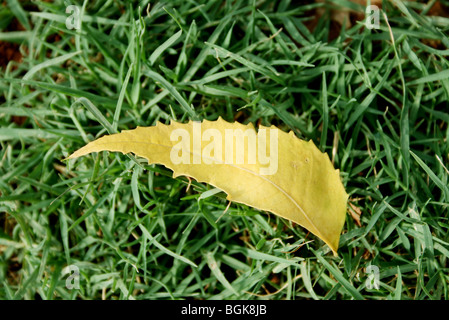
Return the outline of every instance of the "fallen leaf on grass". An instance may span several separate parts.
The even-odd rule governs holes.
[[[245,204],[258,209],[268,211],[299,224],[323,240],[336,255],[340,236],[345,219],[348,196],[340,179],[339,170],[334,169],[327,154],[321,152],[312,141],[307,142],[299,139],[292,132],[286,133],[274,127],[259,126],[257,133],[252,124],[244,125],[237,122],[229,123],[220,118],[216,121],[190,122],[185,124],[174,122],[167,126],[161,123],[151,127],[139,127],[116,134],[105,136],[89,143],[67,158],[71,159],[86,155],[92,152],[111,151],[134,154],[146,158],[150,164],[161,164],[172,170],[174,177],[183,176],[191,177],[200,182],[205,182],[226,192],[228,200]]]

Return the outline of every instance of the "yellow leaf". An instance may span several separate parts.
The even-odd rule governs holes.
[[[340,236],[346,214],[346,205],[348,197],[339,176],[339,171],[334,169],[327,154],[321,152],[312,141],[307,142],[299,139],[292,132],[286,133],[273,126],[269,127],[259,126],[257,133],[252,124],[229,123],[220,118],[216,121],[190,122],[186,124],[172,122],[169,126],[160,123],[152,127],[142,127],[103,137],[91,142],[71,155],[68,159],[76,158],[93,152],[108,151],[117,151],[125,154],[130,152],[147,159],[150,164],[161,164],[173,170],[175,176],[189,176],[200,182],[206,182],[226,192],[228,200],[248,205],[258,209],[268,211],[299,224],[323,240],[336,255]]]

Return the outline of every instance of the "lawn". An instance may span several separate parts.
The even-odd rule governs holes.
[[[407,300],[448,299],[449,272],[449,67],[449,1],[370,1],[378,5],[379,25],[367,25],[364,1],[331,0],[327,1],[217,1],[176,0],[159,2],[114,0],[96,1],[29,1],[7,0],[0,4],[0,299],[199,299],[252,299],[257,300],[330,299]],[[336,256],[322,240],[292,222],[265,211],[226,200],[226,194],[205,183],[174,176],[172,171],[161,165],[149,165],[144,158],[112,152],[94,153],[75,160],[64,160],[80,147],[106,134],[172,121],[213,120],[219,119],[277,127],[286,132],[292,130],[299,139],[311,140],[332,160],[349,195],[348,209]]]

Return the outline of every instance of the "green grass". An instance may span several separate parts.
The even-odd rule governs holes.
[[[350,5],[349,1],[333,0],[323,4],[308,0],[296,6],[288,1],[180,1],[152,2],[148,13],[148,1],[80,1],[83,17],[82,30],[67,30],[64,1],[13,1],[0,8],[0,40],[16,45],[22,56],[22,62],[11,61],[0,69],[0,299],[420,299],[448,299],[449,269],[449,186],[449,68],[449,18],[426,15],[432,5],[405,1],[384,1],[380,29],[365,29],[362,20],[341,31],[329,17],[331,8],[338,10]],[[276,126],[286,131],[293,130],[300,139],[312,139],[339,169],[351,203],[361,212],[360,227],[348,213],[340,242],[339,255],[335,258],[323,242],[302,228],[276,216],[234,203],[228,206],[224,193],[186,178],[172,179],[172,172],[162,166],[149,165],[138,157],[106,152],[90,155],[74,161],[62,161],[73,151],[104,134],[175,120],[203,119],[214,120],[221,116],[226,120]],[[80,269],[79,289],[67,289],[63,268],[73,264]],[[368,289],[366,283],[368,266],[379,267],[380,289]],[[309,28],[316,7],[325,9],[314,30]],[[20,21],[25,30],[11,29],[12,21]],[[362,14],[365,8],[351,5]]]

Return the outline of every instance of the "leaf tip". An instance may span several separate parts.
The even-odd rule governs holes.
[[[80,157],[79,152],[79,150],[78,150],[74,152],[67,157],[66,156],[63,160],[62,158],[62,161],[66,161],[74,159]]]

